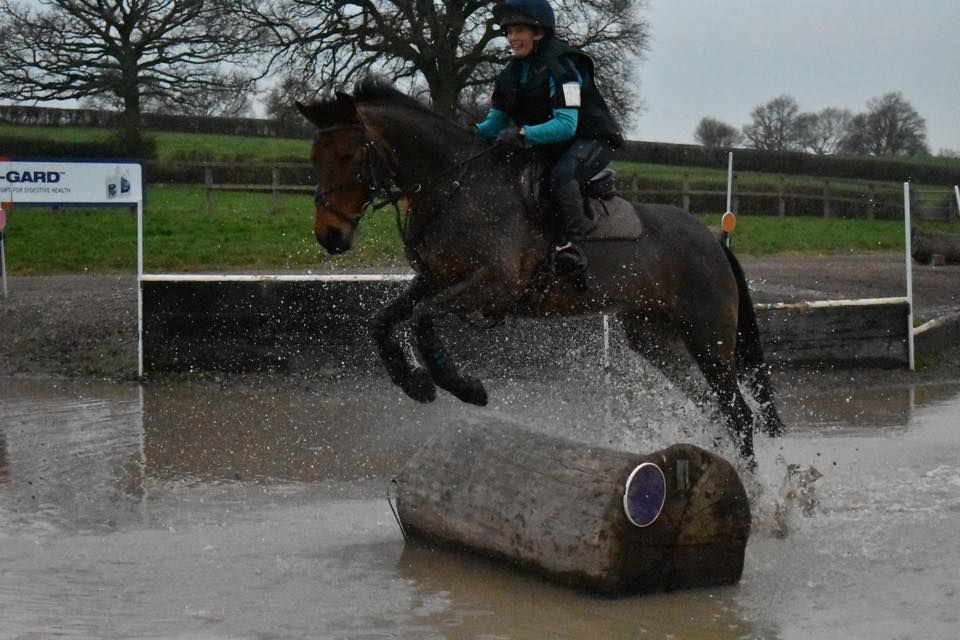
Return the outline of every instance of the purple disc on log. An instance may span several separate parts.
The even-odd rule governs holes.
[[[666,481],[662,470],[655,463],[645,462],[636,467],[631,473],[627,480],[623,499],[624,511],[628,519],[635,525],[639,527],[645,527],[654,523],[660,514],[665,503],[666,489]]]

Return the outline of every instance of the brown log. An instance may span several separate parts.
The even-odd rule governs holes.
[[[750,525],[750,508],[743,486],[733,467],[722,458],[692,445],[680,444],[646,455],[611,450],[519,429],[514,426],[489,424],[452,429],[431,440],[409,461],[396,480],[398,515],[407,537],[431,543],[468,550],[533,571],[552,580],[581,589],[615,595],[734,583],[740,580]],[[666,496],[660,516],[648,527],[634,526],[625,514],[623,502],[625,484],[632,471],[644,461],[658,464],[666,479]]]
[[[960,264],[960,235],[920,230],[914,230],[912,234],[911,247],[911,254],[915,261],[925,264],[933,264],[935,260],[941,262],[934,256],[942,256],[942,264]]]

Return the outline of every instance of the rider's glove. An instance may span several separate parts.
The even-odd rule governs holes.
[[[526,141],[524,136],[517,127],[507,127],[500,131],[497,136],[497,140],[500,144],[520,147],[522,148],[526,146]]]

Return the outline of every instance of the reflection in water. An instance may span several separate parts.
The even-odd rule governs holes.
[[[9,466],[5,433],[0,432],[0,483],[4,482],[8,479],[9,471]]]
[[[678,401],[666,400],[650,389],[598,401],[597,389],[562,396],[547,382],[502,381],[490,409],[473,409],[443,397],[427,407],[411,403],[382,379],[305,380],[254,377],[158,383],[137,386],[0,379],[0,600],[6,633],[92,637],[115,636],[490,638],[581,637],[771,638],[919,636],[945,639],[958,625],[954,596],[960,591],[960,554],[954,539],[960,524],[960,433],[955,428],[958,386],[855,388],[783,400],[782,409],[792,430],[783,440],[759,439],[762,501],[779,488],[787,463],[814,464],[825,476],[817,481],[818,503],[809,518],[797,513],[787,540],[776,539],[759,520],[749,544],[743,582],[736,586],[612,600],[587,596],[470,556],[404,545],[384,497],[386,485],[406,458],[434,432],[493,415],[523,426],[609,446],[652,447],[661,444],[634,432],[634,426],[682,422],[669,437],[685,438],[689,419]]]

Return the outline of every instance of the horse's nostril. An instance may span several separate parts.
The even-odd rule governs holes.
[[[335,255],[343,253],[350,249],[351,244],[349,236],[345,236],[340,230],[332,229],[327,232],[324,236],[317,235],[318,242],[326,249],[328,253]]]

